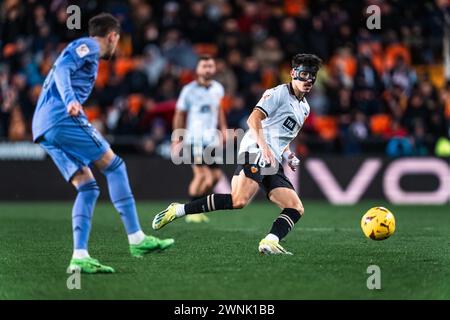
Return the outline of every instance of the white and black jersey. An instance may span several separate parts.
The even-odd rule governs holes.
[[[187,132],[186,142],[192,145],[204,145],[217,144],[218,140],[217,132],[219,112],[221,101],[224,95],[224,87],[218,82],[213,79],[208,87],[200,85],[197,81],[193,81],[184,86],[176,103],[176,109],[187,112],[186,128]]]
[[[276,158],[281,163],[282,161],[282,155],[285,149],[288,145],[297,135],[309,115],[310,108],[304,96],[300,101],[295,95],[291,83],[288,84],[283,84],[265,91],[262,97],[255,107],[265,114],[266,118],[261,121],[265,140]],[[244,136],[240,144],[239,155],[246,152],[253,153],[257,148],[256,138],[248,130]]]

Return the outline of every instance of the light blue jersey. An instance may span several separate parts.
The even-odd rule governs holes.
[[[81,104],[85,102],[92,90],[97,76],[99,56],[99,44],[93,39],[88,37],[84,37],[71,42],[62,52],[57,59],[45,80],[35,111],[32,124],[33,140],[35,141],[50,129],[65,122],[73,122],[66,109],[70,102],[77,101]],[[88,122],[83,112],[78,118],[84,122]]]
[[[110,147],[108,143],[95,128],[91,125],[83,112],[77,116],[70,116],[67,111],[67,107],[73,100],[83,104],[91,93],[97,76],[99,56],[99,45],[93,38],[81,38],[70,43],[63,51],[57,59],[52,69],[47,76],[35,110],[32,127],[33,131],[33,139],[43,147],[52,158],[65,179],[69,181],[77,171],[83,167],[91,165],[94,161],[99,160]]]

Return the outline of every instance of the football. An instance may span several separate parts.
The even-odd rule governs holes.
[[[362,218],[361,222],[361,226],[362,230],[366,237],[375,240],[383,240],[389,238],[395,231],[395,219],[393,214],[387,209],[383,207],[373,207],[366,212]]]

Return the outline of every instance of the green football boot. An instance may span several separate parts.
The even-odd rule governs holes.
[[[68,270],[69,272],[73,272],[78,270],[82,273],[90,274],[101,273],[114,273],[115,271],[112,267],[104,265],[103,265],[96,259],[89,257],[87,258],[77,259],[73,258],[71,259],[70,264]]]
[[[175,241],[171,238],[167,239],[160,239],[153,236],[149,236],[147,235],[144,240],[140,243],[136,245],[130,245],[130,252],[132,256],[140,258],[145,254],[154,251],[159,250],[163,250],[173,245]]]

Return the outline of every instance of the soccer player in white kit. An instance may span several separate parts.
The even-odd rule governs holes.
[[[219,166],[216,162],[205,161],[204,156],[205,147],[217,147],[222,143],[221,138],[217,133],[218,127],[221,131],[224,138],[227,127],[225,115],[221,106],[221,102],[224,95],[224,87],[218,82],[212,79],[216,71],[215,61],[211,56],[205,55],[199,58],[196,69],[196,73],[197,79],[184,86],[177,101],[175,114],[173,121],[173,130],[186,129],[182,142],[178,138],[172,142],[172,148],[173,152],[178,153],[183,146],[183,152],[190,152],[192,156],[190,160],[192,164],[193,176],[189,186],[188,193],[192,201],[202,198],[211,193],[215,185],[222,177],[223,173]],[[210,219],[202,213],[195,215],[190,215],[186,216],[186,222],[206,222]]]
[[[254,109],[248,119],[249,130],[241,142],[238,158],[246,160],[237,166],[232,182],[232,194],[213,194],[186,204],[173,203],[166,209],[155,216],[152,226],[156,230],[161,228],[178,217],[191,214],[228,209],[240,209],[246,206],[257,192],[260,186],[263,187],[269,200],[279,206],[282,211],[274,222],[267,236],[260,241],[258,249],[263,254],[291,254],[278,243],[293,229],[294,225],[304,215],[304,207],[288,178],[284,174],[281,164],[283,157],[287,160],[290,168],[295,171],[300,162],[289,149],[289,144],[298,134],[309,114],[310,108],[306,100],[305,95],[310,92],[315,81],[317,73],[321,65],[321,59],[312,54],[297,54],[292,58],[291,82],[266,90]]]

